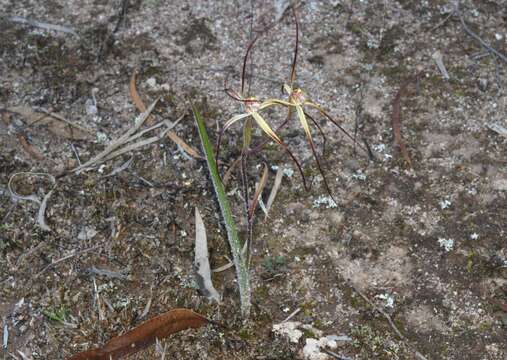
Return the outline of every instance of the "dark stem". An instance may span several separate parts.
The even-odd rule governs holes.
[[[292,6],[293,17],[295,22],[296,37],[295,38],[295,46],[294,55],[291,67],[290,84],[292,88],[292,86],[295,79],[296,73],[296,66],[298,53],[299,37],[299,27],[297,15],[295,6]]]

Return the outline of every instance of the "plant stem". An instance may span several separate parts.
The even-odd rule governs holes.
[[[233,257],[239,289],[242,315],[245,319],[249,316],[251,305],[251,292],[249,276],[249,271],[247,259],[242,253],[243,246],[240,240],[229,202],[226,195],[224,187],[219,174],[217,164],[213,152],[213,148],[210,143],[204,122],[197,108],[192,104],[193,115],[196,121],[201,142],[206,158],[208,167],[214,188],[219,204],[222,215],[224,219],[227,236]]]

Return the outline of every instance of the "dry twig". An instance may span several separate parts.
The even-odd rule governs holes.
[[[382,315],[388,322],[390,326],[396,334],[406,345],[414,354],[418,360],[429,360],[416,350],[413,346],[408,343],[408,339],[402,334],[388,313],[387,314],[384,310],[377,306],[364,294],[354,285],[349,281],[349,286],[366,302],[376,311]]]

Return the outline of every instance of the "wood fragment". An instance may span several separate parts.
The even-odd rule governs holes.
[[[14,16],[8,19],[12,22],[23,24],[43,29],[71,34],[77,36],[79,36],[74,29],[64,26],[60,25],[41,22],[17,16]]]
[[[406,95],[408,86],[413,82],[417,82],[419,78],[421,73],[419,73],[403,82],[395,96],[393,102],[393,108],[391,118],[391,122],[393,130],[395,143],[399,147],[400,151],[408,166],[408,167],[412,167],[412,163],[409,155],[402,138],[401,129],[401,100],[402,96]]]
[[[487,124],[487,127],[491,130],[502,136],[507,138],[507,128],[505,127],[501,124],[497,122],[498,123],[493,123]]]
[[[144,322],[135,328],[124,334],[113,338],[102,347],[98,349],[94,349],[79,353],[69,358],[68,360],[115,360],[137,352],[155,343],[158,338],[160,340],[180,331],[191,328],[199,328],[211,322],[210,320],[203,316],[188,309],[181,308],[169,311]]]

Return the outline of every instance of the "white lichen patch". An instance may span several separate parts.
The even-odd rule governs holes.
[[[329,355],[321,351],[322,348],[335,349],[338,347],[337,341],[338,337],[334,335],[323,337],[318,339],[310,338],[306,338],[306,343],[303,349],[303,353],[304,359],[311,360],[325,360],[329,359]]]
[[[286,166],[282,168],[283,175],[284,175],[289,178],[293,177],[294,171],[290,166]],[[277,165],[272,165],[271,168],[272,170],[277,171],[279,168],[279,166]]]
[[[272,330],[276,335],[289,337],[288,338],[291,343],[298,343],[303,334],[303,332],[297,328],[302,324],[299,322],[288,321],[282,323],[273,325]]]
[[[356,173],[352,174],[352,178],[357,180],[364,181],[365,181],[367,177],[366,176],[362,171],[360,168]]]
[[[454,240],[450,238],[448,239],[443,238],[439,238],[438,241],[439,244],[446,252],[450,252],[454,247]]]
[[[445,199],[439,202],[439,204],[441,209],[445,209],[449,208],[452,204],[448,199]]]
[[[313,207],[316,208],[320,207],[323,205],[327,208],[336,208],[337,206],[336,202],[329,196],[322,196],[322,195],[313,201]]]
[[[380,294],[375,296],[376,298],[384,301],[384,307],[386,308],[390,308],[390,309],[394,308],[394,303],[395,301],[394,296],[388,293],[384,293],[386,294]]]

